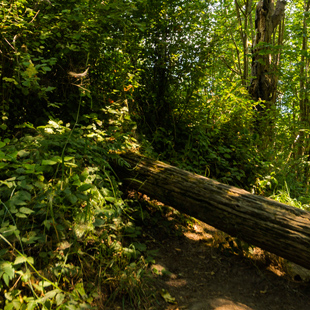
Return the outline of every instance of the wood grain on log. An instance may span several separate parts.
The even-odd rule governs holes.
[[[126,153],[121,156],[130,164],[131,168],[114,165],[115,170],[123,182],[129,187],[137,190],[174,208],[242,240],[285,258],[306,268],[310,269],[310,213],[306,211],[286,205],[264,197],[254,195],[244,190],[218,182],[214,180],[182,170],[173,166],[132,153]]]

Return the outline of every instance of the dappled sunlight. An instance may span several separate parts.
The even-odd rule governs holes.
[[[229,249],[229,242],[228,235],[202,222],[192,219],[192,221],[183,232],[182,236],[177,235],[168,237],[161,241],[162,247],[154,265],[151,266],[160,286],[160,290],[164,291],[170,305],[165,308],[157,308],[167,310],[249,310],[282,309],[275,307],[284,303],[288,305],[295,306],[291,301],[294,294],[294,284],[289,282],[286,274],[278,265],[277,257],[258,248],[253,249],[248,253],[241,256],[235,253],[233,249]],[[172,222],[171,215],[166,217],[168,222]],[[175,212],[167,210],[167,215]]]
[[[204,227],[201,226],[203,225],[199,225],[195,223],[190,231],[186,231],[184,234],[186,237],[192,240],[197,241],[202,240],[207,243],[212,242],[213,238],[213,235],[209,233],[206,233],[206,231]],[[210,229],[212,229],[211,225],[210,227],[209,225]],[[216,231],[215,228],[214,230]]]
[[[236,303],[231,300],[224,298],[215,298],[213,299],[207,300],[194,303],[187,308],[189,310],[253,310],[255,309],[247,306],[247,305],[240,303]]]
[[[240,303],[236,303],[231,300],[222,298],[216,298],[210,301],[210,307],[215,310],[253,310],[253,308],[247,306],[247,305]],[[192,310],[194,310],[193,308]]]
[[[309,289],[310,267],[310,116],[309,24],[310,1],[261,0],[189,1],[55,0],[2,0],[0,14],[0,206],[0,309],[10,310],[29,309],[116,310],[265,310],[310,309]]]

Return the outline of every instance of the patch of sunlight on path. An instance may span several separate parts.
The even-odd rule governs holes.
[[[187,309],[190,310],[253,310],[255,309],[249,307],[244,304],[240,303],[236,303],[228,299],[221,298],[217,298],[215,299],[207,300],[203,302],[197,302],[190,305]]]

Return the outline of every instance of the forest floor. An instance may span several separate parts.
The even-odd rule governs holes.
[[[291,275],[285,270],[287,265],[283,259],[255,247],[247,251],[240,251],[234,240],[222,232],[206,224],[183,215],[183,223],[180,224],[180,214],[171,207],[169,212],[162,215],[159,226],[148,225],[145,232],[148,236],[151,248],[158,249],[158,253],[152,266],[152,284],[157,288],[158,294],[155,303],[146,308],[152,310],[266,310],[310,310],[310,283],[302,280],[298,274]],[[170,231],[175,226],[175,232]],[[152,217],[156,217],[155,213]]]
[[[243,257],[231,254],[224,249],[216,249],[213,245],[219,235],[223,237],[222,233],[203,223],[198,222],[181,236],[177,237],[171,237],[161,240],[161,247],[154,268],[159,271],[160,276],[156,277],[156,285],[159,290],[163,289],[175,300],[175,304],[163,304],[153,309],[172,310],[182,309],[193,310],[278,310],[310,310],[310,284],[302,281],[298,276],[296,281],[284,271],[282,265],[282,260],[262,251],[258,248],[254,248],[252,257]]]

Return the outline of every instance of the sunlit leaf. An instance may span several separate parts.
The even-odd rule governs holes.
[[[24,255],[25,256],[20,256],[16,257],[16,258],[14,262],[14,266],[15,265],[27,262],[28,263],[32,264],[33,265],[34,263],[34,259],[32,257],[28,257]]]
[[[172,304],[176,303],[175,298],[171,296],[169,292],[164,289],[163,288],[160,292],[160,293],[162,297],[167,303],[171,303]]]
[[[30,209],[25,207],[21,207],[19,210],[19,212],[26,214],[30,214],[35,212],[34,211]]]
[[[40,164],[45,165],[53,165],[57,164],[57,161],[51,160],[42,160],[42,163]]]

